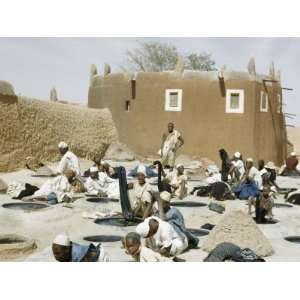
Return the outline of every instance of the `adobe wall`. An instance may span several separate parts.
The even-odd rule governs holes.
[[[12,171],[18,168],[24,167],[24,161],[27,156],[33,156],[44,162],[59,160],[57,145],[62,140],[69,144],[72,151],[81,157],[91,158],[97,155],[102,155],[107,145],[116,140],[117,140],[117,132],[109,110],[105,109],[101,110],[88,108],[82,106],[42,101],[20,97],[4,95],[0,95],[0,172]]]
[[[260,98],[260,87],[259,81],[244,73],[229,76],[225,75],[225,89],[243,89],[245,94],[245,105],[243,114],[225,113],[225,98],[221,95],[217,73],[212,71],[207,75],[203,76],[193,72],[182,74],[174,72],[164,72],[162,73],[138,73],[136,77],[136,99],[131,99],[131,83],[129,75],[115,74],[95,77],[92,85],[89,90],[89,106],[97,108],[108,107],[111,111],[119,133],[120,139],[136,152],[143,155],[153,155],[160,147],[162,132],[166,130],[167,123],[171,121],[175,122],[177,128],[182,134],[185,140],[183,152],[186,154],[209,158],[218,161],[218,150],[223,147],[231,154],[236,151],[242,152],[245,157],[250,156],[257,160],[262,158],[280,163],[284,146],[282,144],[284,132],[280,124],[282,116],[276,114],[273,127],[271,114],[259,112]],[[166,89],[183,89],[182,112],[168,112],[164,110]],[[125,104],[126,100],[130,100],[130,111],[125,111]],[[279,145],[280,156],[273,150]],[[275,131],[278,137],[275,143]]]

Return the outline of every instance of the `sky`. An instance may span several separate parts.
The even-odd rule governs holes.
[[[95,63],[99,73],[103,73],[105,63],[111,64],[112,72],[120,70],[120,66],[126,64],[126,51],[138,47],[138,41],[156,41],[175,45],[181,53],[187,53],[191,52],[198,53],[203,51],[211,53],[218,69],[225,64],[229,69],[240,71],[246,71],[248,62],[251,57],[255,58],[257,73],[268,74],[270,63],[274,60],[275,70],[280,69],[281,73],[282,87],[292,88],[294,91],[283,91],[283,100],[285,112],[297,114],[296,119],[287,119],[287,124],[300,126],[300,100],[300,90],[297,86],[300,75],[300,63],[297,59],[300,52],[300,38],[199,38],[105,38],[98,37],[96,38],[0,38],[0,80],[6,80],[14,85],[16,93],[31,97],[43,99],[49,99],[50,89],[56,87],[59,99],[70,101],[87,102],[90,65]]]

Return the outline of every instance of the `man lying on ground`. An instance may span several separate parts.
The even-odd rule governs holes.
[[[52,246],[52,251],[54,256],[57,261],[62,262],[108,262],[108,258],[105,253],[103,246],[99,243],[96,247],[92,244],[88,245],[82,245],[72,242],[69,237],[65,234],[60,234],[55,237]]]
[[[64,174],[48,180],[31,196],[24,197],[22,200],[25,201],[36,199],[37,200],[46,201],[50,204],[55,204],[59,202],[68,202],[72,201],[72,188],[71,184],[75,177],[75,173],[71,170],[65,170]]]
[[[119,184],[117,180],[113,179],[107,175],[107,173],[101,171],[96,167],[91,167],[90,170],[90,175],[87,179],[85,183],[85,188],[87,192],[87,194],[95,196],[100,196],[119,199],[120,198],[119,189]]]
[[[130,196],[130,201],[133,212],[136,217],[140,217],[144,219],[148,217],[152,214],[153,206],[153,201],[152,194],[153,192],[150,185],[146,180],[146,174],[145,167],[142,165],[138,167],[137,172],[137,180],[133,183],[128,183],[127,187],[129,191],[130,190],[133,190],[133,192]]]
[[[165,177],[164,180],[168,185],[169,183],[172,192],[172,196],[178,198],[178,199],[182,199],[187,196],[187,176],[186,176],[184,171],[184,167],[182,164],[178,164],[174,170],[167,174],[162,170],[162,175]]]
[[[141,237],[145,238],[145,242],[147,247],[151,248],[153,251],[158,252],[162,255],[167,257],[171,256],[175,256],[181,253],[188,248],[188,240],[186,236],[179,235],[169,223],[160,219],[160,218],[153,216],[146,219],[136,227],[136,231]]]
[[[194,248],[198,247],[199,239],[190,232],[185,226],[185,224],[184,219],[182,214],[176,207],[172,207],[170,202],[171,200],[171,194],[166,191],[165,191],[161,193],[160,192],[159,199],[159,205],[158,203],[159,213],[156,215],[159,216],[161,220],[166,221],[172,226],[179,236],[181,236],[184,240],[186,236],[188,240],[188,244],[190,248]]]

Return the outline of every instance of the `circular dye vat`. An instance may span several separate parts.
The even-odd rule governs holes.
[[[19,235],[13,234],[3,234],[5,235],[0,235],[0,260],[4,261],[14,259],[18,257],[23,256],[26,254],[32,253],[37,247],[35,241]]]
[[[91,198],[87,198],[86,201],[94,203],[106,202],[104,203],[111,202],[119,202],[119,199],[110,198],[104,197],[89,197]]]
[[[289,208],[293,207],[293,205],[285,203],[274,203],[274,207],[277,208]]]
[[[284,238],[285,240],[293,243],[300,244],[300,236],[289,236]]]
[[[171,202],[171,206],[180,207],[202,207],[207,206],[207,204],[200,202],[184,201],[178,201],[176,202]]]
[[[89,242],[105,243],[106,242],[117,242],[121,240],[122,238],[121,236],[115,235],[96,235],[92,236],[87,236],[82,239]]]
[[[209,231],[201,229],[197,229],[189,228],[188,229],[190,232],[198,237],[200,237],[205,236],[209,234]]]
[[[43,209],[49,207],[49,205],[41,203],[27,202],[15,202],[11,203],[7,203],[2,205],[3,208],[18,210],[27,211],[34,211]]]
[[[129,221],[122,217],[112,217],[110,218],[105,218],[97,219],[93,222],[96,224],[101,225],[105,225],[122,227],[135,226],[142,222],[142,220],[137,219],[131,220]]]

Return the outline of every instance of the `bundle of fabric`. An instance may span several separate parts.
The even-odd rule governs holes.
[[[254,182],[250,182],[246,183],[247,182],[240,184],[240,185],[233,189],[233,191],[238,199],[247,199],[250,197],[257,197],[260,195],[260,191],[256,184]]]
[[[242,249],[238,246],[232,243],[224,242],[225,243],[221,243],[215,247],[203,261],[206,262],[222,262],[226,261],[241,262],[265,262],[265,260],[259,256],[252,250],[249,248]]]
[[[155,177],[159,176],[158,175],[153,169],[148,166],[145,165],[145,169],[146,177],[150,178]],[[132,177],[136,177],[138,172],[137,173],[139,166],[136,166],[135,168],[128,172],[127,176]]]

